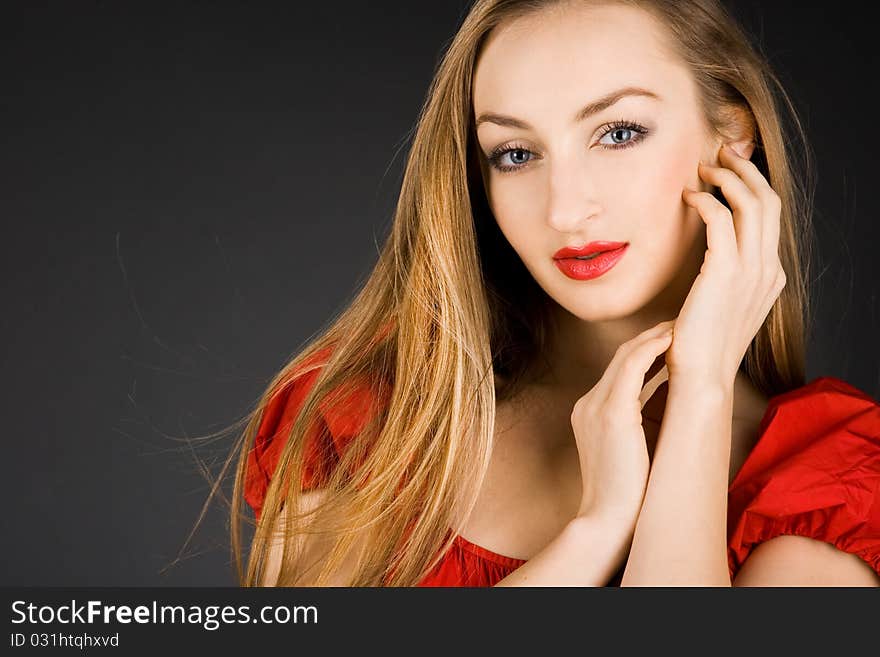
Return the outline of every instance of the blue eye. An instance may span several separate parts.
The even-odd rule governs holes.
[[[605,126],[599,142],[604,150],[619,150],[631,147],[641,142],[649,132],[647,128],[633,121],[624,120],[614,122]],[[520,145],[515,144],[498,147],[487,158],[491,166],[501,172],[509,172],[525,168],[530,158],[524,161],[525,154],[534,155],[531,151]],[[500,164],[501,159],[511,153],[511,165],[507,166]],[[613,141],[610,143],[601,141],[610,134]]]
[[[622,142],[614,141],[609,145],[605,142],[601,142],[605,148],[617,149],[630,147],[640,142],[648,130],[637,124],[629,122],[619,122],[621,123],[609,125],[607,131],[602,134],[602,139],[611,134],[612,138],[620,138]],[[620,135],[626,135],[621,138]],[[627,135],[632,138],[626,138]]]
[[[524,156],[521,154],[528,154],[532,155],[531,151],[518,146],[513,146],[504,148],[495,151],[487,158],[491,165],[500,171],[505,172],[523,168],[524,162],[518,162],[516,161]],[[515,166],[504,166],[499,164],[499,161],[508,154],[511,154],[511,159]]]

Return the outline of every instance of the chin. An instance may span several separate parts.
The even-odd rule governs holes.
[[[592,303],[582,301],[566,304],[560,304],[568,313],[584,322],[604,322],[622,319],[636,314],[641,306],[637,303],[627,304],[620,301],[606,302],[598,300]]]
[[[564,311],[585,322],[600,322],[618,320],[633,317],[644,311],[650,311],[651,315],[669,303],[667,288],[677,279],[672,271],[668,276],[647,277],[647,271],[630,271],[620,270],[615,280],[610,278],[597,285],[598,281],[582,282],[566,279],[562,281],[553,281],[553,286],[543,286],[545,291]]]
[[[554,289],[553,293],[548,292],[558,306],[571,315],[585,322],[600,322],[620,319],[635,315],[650,299],[643,299],[629,291],[622,289],[620,285],[601,290],[578,291]]]

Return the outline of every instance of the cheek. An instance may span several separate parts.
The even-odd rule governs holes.
[[[529,239],[528,240],[529,227],[517,217],[511,216],[510,211],[502,207],[493,207],[493,212],[495,217],[495,221],[503,237],[512,249],[525,264],[530,260],[530,254],[528,249]]]
[[[490,195],[490,207],[495,217],[500,230],[512,247],[521,255],[527,255],[529,245],[536,245],[535,236],[541,234],[540,217],[540,208],[537,202],[539,195],[526,184],[519,182],[519,186],[513,185],[507,186],[502,183],[495,186]]]
[[[701,220],[694,210],[685,204],[682,198],[683,187],[695,188],[698,178],[696,169],[699,158],[697,153],[683,148],[681,152],[669,151],[663,158],[664,166],[657,167],[654,174],[645,184],[646,192],[643,196],[643,201],[650,204],[643,214],[653,225],[648,226],[643,223],[642,228],[653,233],[657,239],[650,241],[651,250],[661,258],[676,260],[691,249],[704,228]]]

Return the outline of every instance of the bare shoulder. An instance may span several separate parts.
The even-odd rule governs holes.
[[[317,575],[324,563],[332,546],[331,538],[319,535],[300,534],[294,540],[299,540],[299,546],[302,551],[302,562],[297,570],[299,579],[296,586],[314,586]],[[282,561],[285,549],[285,538],[283,530],[287,523],[288,511],[284,508],[273,526],[273,538],[270,545],[261,586],[277,586]],[[356,564],[355,553],[364,546],[359,542],[353,551],[347,556],[342,565],[332,576],[327,586],[338,587],[350,586]],[[302,493],[301,500],[300,513],[312,512],[323,502],[327,495],[326,489],[314,489]]]
[[[758,545],[746,559],[733,582],[733,586],[789,586],[880,587],[880,576],[862,559],[857,555],[842,551],[830,543],[802,536],[781,535]]]

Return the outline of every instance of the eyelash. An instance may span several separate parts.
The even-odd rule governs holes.
[[[637,145],[648,135],[649,130],[635,121],[623,120],[613,122],[604,126],[606,130],[600,135],[599,140],[618,129],[626,129],[635,133],[634,137],[622,144],[616,145],[608,145],[602,144],[601,147],[606,150],[622,150]],[[528,163],[512,166],[503,166],[498,163],[505,154],[514,151],[532,152],[516,144],[500,146],[488,155],[487,159],[493,168],[504,173],[522,169],[526,167]]]

